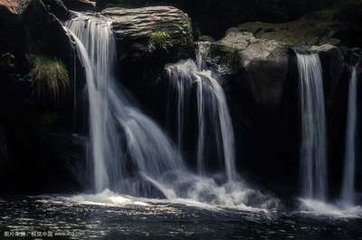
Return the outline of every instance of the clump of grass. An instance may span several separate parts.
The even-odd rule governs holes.
[[[233,49],[229,51],[222,57],[221,62],[221,64],[223,64],[229,67],[234,67],[240,65],[241,59],[240,60],[239,50],[237,49]]]
[[[30,73],[34,88],[37,94],[40,98],[44,97],[49,96],[54,100],[59,100],[61,93],[69,90],[70,86],[70,82],[68,72],[64,64],[60,60],[56,59],[49,58],[42,56],[33,56],[31,57],[33,65],[32,69]]]
[[[148,50],[151,52],[153,52],[157,50],[157,49],[161,49],[167,51],[172,47],[171,38],[171,37],[169,34],[169,33],[162,31],[157,31],[153,33],[152,33],[149,40],[148,46]]]

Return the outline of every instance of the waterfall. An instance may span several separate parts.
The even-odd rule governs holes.
[[[72,34],[76,43],[78,54],[86,72],[86,76],[89,105],[89,126],[90,130],[89,155],[93,168],[94,184],[96,193],[108,188],[134,195],[148,195],[148,189],[145,185],[144,181],[154,186],[154,182],[162,182],[164,174],[173,171],[182,171],[184,167],[181,158],[169,140],[155,123],[132,105],[116,83],[114,67],[116,59],[116,47],[112,32],[110,23],[99,18],[79,14],[77,17],[67,22],[66,27]]]
[[[276,208],[279,204],[278,200],[246,187],[244,183],[240,182],[229,181],[223,184],[209,177],[196,175],[188,171],[179,153],[168,138],[156,124],[133,105],[123,92],[121,86],[116,83],[115,63],[116,59],[116,47],[109,22],[101,16],[97,16],[78,14],[78,16],[65,23],[65,28],[74,40],[78,56],[86,74],[86,83],[89,106],[89,161],[91,165],[95,192],[105,192],[109,189],[117,192],[134,196],[151,197],[162,197],[183,203],[184,201],[199,202],[220,206],[244,209],[251,209],[245,205],[267,208]],[[216,80],[212,78],[210,72],[198,72],[196,63],[189,63],[196,75],[200,80],[198,84],[201,84],[201,78],[205,79],[203,84],[206,94],[217,107],[214,111],[213,116],[218,123],[222,137],[227,173],[230,179],[234,179],[236,175],[234,164],[233,136],[231,123],[222,89]],[[178,112],[182,112],[183,107],[181,105]],[[187,87],[180,93],[186,92]]]
[[[326,122],[324,96],[322,72],[322,68],[319,56],[318,54],[301,54],[297,53],[298,67],[300,78],[301,112],[302,110],[302,135],[301,158],[301,171],[303,190],[303,197],[312,199],[325,200],[327,189],[327,179],[326,138]]]
[[[345,158],[344,175],[342,189],[342,204],[345,206],[352,206],[354,203],[355,174],[356,152],[356,143],[357,113],[357,66],[353,66],[352,69],[349,85],[348,110],[346,132],[346,140]]]
[[[207,63],[205,58],[206,58],[211,46],[211,43],[207,42],[197,42],[196,61],[197,65],[199,70],[206,70],[207,68]]]
[[[205,153],[213,150],[207,148],[207,142],[211,140],[206,138],[206,136],[214,136],[216,144],[216,153],[222,156],[226,175],[229,181],[235,181],[237,177],[235,165],[234,135],[232,122],[229,112],[225,95],[223,90],[218,81],[210,70],[203,70],[206,66],[205,57],[211,44],[207,43],[198,43],[197,58],[196,63],[192,60],[182,61],[176,64],[167,67],[167,71],[172,85],[176,88],[177,98],[178,137],[180,142],[182,138],[185,112],[183,108],[196,84],[198,127],[197,169],[200,175],[206,175],[205,162]]]

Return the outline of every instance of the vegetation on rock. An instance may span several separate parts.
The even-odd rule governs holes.
[[[148,48],[150,52],[153,52],[157,50],[158,49],[162,49],[166,51],[168,51],[173,45],[171,41],[172,40],[170,35],[166,32],[162,31],[157,31],[153,33],[152,33],[149,40]]]
[[[31,56],[33,66],[30,74],[34,85],[35,90],[37,95],[41,98],[45,96],[50,96],[54,100],[58,100],[62,92],[67,91],[70,87],[70,82],[67,69],[63,63],[57,59],[54,59],[42,56]]]
[[[220,63],[225,65],[229,67],[232,67],[239,66],[241,62],[241,58],[238,49],[231,49],[226,52],[226,53],[221,59]]]

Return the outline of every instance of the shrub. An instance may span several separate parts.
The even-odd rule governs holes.
[[[161,31],[155,31],[157,32],[152,33],[149,40],[148,48],[150,52],[153,52],[158,49],[162,49],[167,51],[168,49],[172,47],[171,38],[171,37],[167,32]]]
[[[59,97],[62,92],[66,92],[70,87],[70,82],[67,69],[63,63],[57,59],[48,58],[43,56],[31,56],[33,66],[30,73],[33,84],[35,90],[37,95],[41,98],[42,97],[50,96],[54,100],[59,100]]]

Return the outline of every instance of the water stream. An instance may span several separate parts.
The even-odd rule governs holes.
[[[327,149],[326,134],[326,127],[325,106],[323,85],[322,68],[321,62],[318,54],[301,54],[297,53],[298,66],[300,77],[300,90],[301,100],[302,122],[302,133],[301,162],[302,192],[303,198],[316,199],[322,201],[326,200],[327,188],[327,162],[326,153]]]

